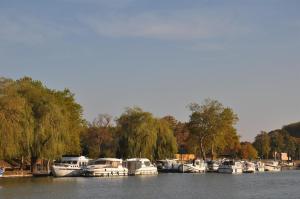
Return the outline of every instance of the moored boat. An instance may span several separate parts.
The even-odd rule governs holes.
[[[264,172],[265,170],[265,164],[263,162],[259,161],[258,161],[256,162],[255,163],[255,168],[257,172]]]
[[[126,167],[128,170],[128,174],[131,175],[157,175],[158,173],[157,167],[152,164],[149,159],[143,158],[133,158],[131,159],[127,159],[125,162]]]
[[[122,159],[112,158],[100,158],[98,159],[97,159],[87,166],[84,170],[84,175],[87,176],[96,176],[100,177],[111,176],[127,176],[128,174],[128,169],[122,165]]]
[[[4,174],[5,170],[4,168],[0,168],[0,176],[1,178]]]
[[[206,171],[206,164],[203,160],[197,159],[195,161],[194,159],[192,163],[185,163],[180,165],[178,169],[179,169],[179,172],[184,173],[202,173]]]
[[[265,171],[276,172],[277,172],[281,171],[281,166],[280,166],[278,161],[267,161],[269,162],[265,162]]]
[[[219,165],[218,172],[220,173],[237,174],[242,173],[243,171],[243,167],[241,162],[239,161],[229,160],[225,160],[225,162],[224,160],[220,166]]]
[[[83,168],[88,164],[89,159],[84,156],[63,156],[60,162],[55,162],[53,166],[52,167],[52,172],[53,176],[58,177],[72,177],[81,176],[83,172]]]
[[[157,165],[158,172],[178,172],[178,168],[180,164],[178,160],[179,159],[166,159],[164,160],[158,160],[156,163],[156,167]]]
[[[247,161],[245,161],[243,165],[243,173],[254,173],[256,171],[256,167],[255,163]]]
[[[220,165],[220,162],[218,161],[210,160],[212,161],[208,161],[207,164],[207,171],[210,172],[218,172],[218,169]]]

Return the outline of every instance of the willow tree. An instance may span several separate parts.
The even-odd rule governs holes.
[[[64,137],[64,141],[65,153],[70,154],[77,154],[81,153],[80,140],[80,136],[86,126],[86,122],[83,118],[82,113],[83,111],[81,105],[76,102],[74,94],[68,89],[66,89],[62,91],[52,91],[52,93],[55,97],[55,100],[59,107],[60,107],[64,117],[64,122],[66,130],[66,135],[68,135]]]
[[[1,87],[0,106],[0,117],[1,123],[0,127],[1,145],[5,144],[10,147],[4,150],[3,155],[7,155],[16,158],[20,156],[24,156],[30,159],[33,171],[36,167],[36,163],[39,158],[49,159],[53,159],[58,157],[65,153],[79,153],[80,149],[79,138],[79,132],[83,124],[81,107],[75,102],[73,94],[67,90],[63,91],[57,91],[49,89],[43,85],[40,81],[35,81],[30,78],[26,77],[19,80],[11,82]]]
[[[0,158],[10,159],[11,158],[26,156],[29,154],[28,148],[31,138],[29,133],[29,129],[32,121],[30,117],[30,111],[24,99],[18,96],[7,95],[0,97]]]
[[[32,140],[30,133],[32,130],[33,119],[31,115],[31,110],[26,101],[26,99],[21,97],[16,91],[13,80],[1,78],[0,85],[0,158],[8,159],[24,157],[29,155],[29,145]]]
[[[119,145],[118,156],[125,158],[140,157],[146,157],[150,159],[154,159],[153,155],[155,150],[157,138],[157,134],[156,121],[152,114],[148,112],[144,112],[141,108],[135,107],[133,108],[127,108],[125,112],[117,120],[117,124],[120,137],[119,140]]]
[[[168,121],[164,118],[162,119],[158,119],[156,123],[157,129],[157,138],[155,154],[155,159],[162,159],[169,158],[173,158],[174,154],[176,154],[178,150],[177,147],[176,136],[175,138],[173,130]]]
[[[219,102],[215,100],[206,99],[202,105],[196,103],[190,104],[189,108],[192,112],[190,116],[190,120],[188,124],[190,131],[190,135],[189,139],[195,144],[198,144],[194,147],[201,152],[200,153],[203,159],[206,159],[206,154],[208,149],[212,150],[212,155],[213,157],[215,145],[217,141],[225,142],[225,140],[219,139],[223,135],[231,135],[227,133],[231,131],[231,134],[236,135],[236,131],[234,131],[234,126],[238,119],[234,113],[231,108],[225,107]]]

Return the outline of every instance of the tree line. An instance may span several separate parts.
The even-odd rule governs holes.
[[[83,117],[83,109],[76,101],[72,92],[67,89],[61,91],[47,88],[42,82],[27,77],[15,80],[0,78],[0,159],[18,161],[22,165],[24,160],[30,162],[32,170],[36,169],[37,159],[55,160],[66,154],[86,155],[91,158],[108,157],[130,158],[135,157],[146,157],[152,160],[172,158],[175,153],[192,153],[203,159],[221,157],[243,158],[252,159],[259,157],[266,158],[274,151],[288,151],[293,156],[300,147],[291,136],[276,131],[268,134],[262,133],[257,136],[254,143],[241,142],[235,126],[238,121],[238,117],[231,108],[223,106],[220,102],[208,98],[201,104],[193,103],[188,106],[190,113],[188,122],[177,121],[174,116],[166,116],[161,118],[155,117],[152,113],[145,111],[138,107],[127,108],[119,117],[115,118],[107,114],[101,114],[92,122],[87,122]],[[290,144],[294,142],[295,146]]]
[[[290,158],[295,159],[300,159],[300,143],[299,138],[294,137],[290,135],[290,133],[286,130],[286,126],[281,129],[273,130],[268,133],[264,131],[263,131],[255,137],[255,141],[254,141],[253,145],[256,149],[258,153],[258,156],[263,159],[275,158],[276,153],[287,153]]]

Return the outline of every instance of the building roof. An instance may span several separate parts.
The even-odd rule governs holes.
[[[5,161],[4,160],[0,160],[0,167],[8,168],[12,168],[12,165],[11,165]]]

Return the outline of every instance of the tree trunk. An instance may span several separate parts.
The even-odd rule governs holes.
[[[47,173],[50,173],[50,160],[47,160]]]
[[[24,157],[22,155],[21,160],[20,170],[23,172],[24,162]]]
[[[206,159],[206,154],[205,149],[203,143],[204,138],[203,137],[200,141],[200,146],[203,160],[205,161]]]
[[[20,167],[22,175],[23,175],[23,171],[24,163],[24,157],[22,155],[21,159],[21,163]]]
[[[34,173],[37,171],[37,159],[39,158],[35,157],[31,157],[31,172]]]
[[[214,144],[212,142],[211,149],[211,160],[214,160]]]

